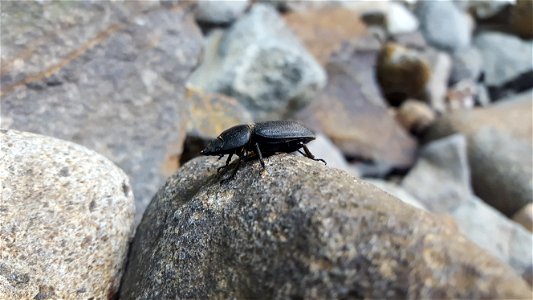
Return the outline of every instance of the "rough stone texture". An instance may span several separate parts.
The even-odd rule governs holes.
[[[425,139],[432,140],[458,132],[465,134],[468,140],[468,160],[472,175],[472,183],[475,191],[478,196],[508,216],[510,216],[526,205],[532,202],[533,186],[532,153],[533,119],[533,95],[529,92],[489,107],[451,113],[440,119],[429,129]]]
[[[389,112],[374,79],[374,62],[377,55],[377,48],[368,48],[370,44],[363,40],[358,41],[356,45],[350,45],[337,53],[326,67],[328,74],[328,84],[316,101],[297,114],[297,118],[315,131],[325,133],[341,150],[346,156],[384,165],[388,168],[404,168],[412,164],[416,147],[416,143],[403,129]]]
[[[10,128],[39,133],[79,143],[107,157],[120,166],[131,178],[136,201],[138,218],[157,189],[165,180],[161,171],[166,163],[165,158],[180,153],[186,130],[186,104],[182,99],[185,78],[196,64],[201,50],[201,35],[195,24],[180,7],[168,8],[159,6],[158,2],[140,1],[123,2],[83,1],[55,2],[2,2],[1,37],[2,128]]]
[[[531,293],[526,283],[509,268],[468,241],[455,230],[438,221],[431,215],[407,205],[374,187],[342,172],[305,158],[284,154],[266,158],[266,171],[255,161],[246,162],[233,180],[220,185],[219,180],[229,174],[216,174],[217,158],[199,158],[188,163],[162,187],[150,205],[137,232],[121,291],[121,297],[127,299],[198,298],[276,299],[389,298],[528,298]]]
[[[190,85],[203,90],[222,93],[238,99],[254,116],[256,120],[277,119],[285,117],[311,101],[316,92],[324,86],[326,79],[323,69],[299,42],[295,35],[291,33],[284,21],[272,7],[262,4],[255,4],[249,13],[242,17],[226,32],[216,31],[211,34],[202,66],[196,70],[190,79]]]
[[[220,24],[231,23],[241,15],[243,14],[246,8],[250,5],[249,0],[234,0],[230,1],[210,0],[198,0],[196,3],[195,14],[196,20],[207,23]]]
[[[513,216],[513,220],[523,226],[531,232],[533,232],[533,205],[531,202],[519,211]]]
[[[111,162],[94,152],[78,145],[44,136],[11,130],[0,132],[1,155],[0,160],[0,182],[2,182],[0,208],[0,299],[104,299],[112,297],[118,289],[129,241],[133,234],[134,200],[127,176]]]
[[[421,30],[429,44],[437,48],[445,51],[452,52],[468,47],[470,45],[473,26],[473,22],[467,13],[460,10],[453,1],[418,1],[415,12],[420,22],[420,26]]]
[[[521,75],[528,72],[532,72],[533,68],[533,59],[532,55],[526,55],[533,52],[533,41],[524,41],[517,37],[503,33],[493,32],[484,32],[477,35],[474,41],[475,47],[479,49],[483,60],[483,70],[485,77],[485,83],[490,87],[499,87],[518,78]],[[531,74],[529,77],[529,87],[533,88],[533,83],[531,83]]]
[[[533,244],[532,235],[521,227],[473,195],[470,185],[469,167],[467,162],[466,143],[465,137],[457,134],[431,143],[422,149],[419,161],[404,179],[402,183],[403,187],[420,201],[428,210],[438,213],[449,213],[455,220],[461,232],[477,244],[510,265],[520,274],[527,278],[533,265],[531,256]]]
[[[292,12],[284,16],[288,26],[300,39],[309,51],[322,65],[326,65],[332,53],[340,49],[342,44],[351,40],[356,39],[366,32],[366,27],[361,20],[359,15],[356,11],[341,7],[324,7],[319,9]]]
[[[215,138],[223,131],[235,125],[252,123],[252,116],[236,99],[219,94],[211,93],[188,88],[186,100],[189,102],[189,122],[187,128],[187,136],[184,145],[183,153],[179,160],[183,163],[195,157],[200,155],[200,151],[206,146],[209,141]]]

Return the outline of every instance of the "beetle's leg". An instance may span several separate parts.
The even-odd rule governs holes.
[[[260,162],[263,168],[264,170],[265,168],[265,164],[263,160],[262,154],[259,147],[258,143],[255,143],[255,146],[256,152],[259,157]]]
[[[237,164],[232,174],[229,178],[230,179],[232,179],[236,174],[240,166],[242,159],[240,156],[237,162]]]
[[[217,168],[217,173],[220,173],[221,170],[227,167],[228,167],[229,164],[233,155],[233,153],[231,154],[229,154],[228,159],[227,157],[226,164],[224,166]]]
[[[309,150],[305,144],[301,144],[304,149],[305,153],[306,156],[311,159],[316,161],[320,161],[327,165],[326,161],[322,159],[316,158],[315,157]]]
[[[234,169],[230,177],[227,178],[220,181],[221,184],[226,182],[232,179],[236,174],[240,166],[242,159],[243,158],[239,157],[237,164]]]
[[[224,155],[225,154],[220,154],[218,158],[219,161]]]

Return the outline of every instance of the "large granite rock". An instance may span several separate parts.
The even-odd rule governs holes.
[[[372,186],[342,172],[305,158],[284,154],[267,158],[265,171],[256,160],[244,163],[234,179],[221,184],[220,180],[230,174],[217,174],[216,169],[220,164],[215,158],[198,158],[188,163],[162,187],[150,205],[137,231],[121,291],[121,297],[125,299],[199,298],[219,298],[258,299],[312,298],[316,299],[351,298],[528,298],[531,292],[526,283],[509,268],[468,241],[455,230],[438,221],[431,215],[406,204]]]
[[[324,86],[326,79],[323,69],[301,44],[291,32],[279,14],[270,6],[263,4],[255,4],[249,13],[241,18],[226,32],[215,31],[210,36],[202,65],[195,72],[189,82],[194,87],[208,91],[222,93],[237,99],[247,107],[257,120],[278,119],[288,115],[311,101],[315,93]]]
[[[454,135],[432,142],[422,149],[420,159],[402,182],[402,186],[431,211],[441,214],[446,213],[452,216],[456,222],[461,232],[477,244],[510,265],[525,278],[529,278],[533,265],[531,258],[533,243],[532,235],[519,225],[513,222],[478,198],[474,196],[470,185],[470,172],[468,164],[466,140],[463,135]]]
[[[72,143],[30,133],[9,130],[0,132],[1,157],[0,162],[1,199],[0,206],[0,299],[102,299],[111,298],[117,292],[129,243],[133,233],[134,203],[132,191],[127,176],[110,161],[90,150]]]
[[[347,157],[359,159],[383,166],[387,169],[396,168],[406,168],[413,163],[416,146],[416,142],[402,127],[389,112],[385,101],[381,95],[375,79],[374,63],[380,45],[372,44],[375,40],[360,39],[356,44],[347,46],[333,56],[327,66],[328,84],[316,100],[297,114],[297,118],[303,123],[314,130],[326,134],[341,150]]]
[[[161,172],[166,158],[180,153],[186,130],[186,104],[183,100],[184,81],[198,60],[197,56],[201,51],[201,33],[182,7],[163,8],[156,2],[143,1],[119,2],[86,1],[54,2],[2,2],[2,16],[0,20],[2,72],[2,127],[34,132],[76,142],[103,154],[121,167],[131,177],[133,190],[136,197],[138,219],[149,201],[166,176]]]
[[[526,205],[532,202],[533,187],[532,152],[533,122],[532,118],[533,104],[533,95],[529,92],[489,107],[452,113],[440,118],[429,130],[425,140],[434,140],[455,133],[462,133],[468,138],[468,161],[471,171],[473,188],[478,196],[508,216],[510,216]]]

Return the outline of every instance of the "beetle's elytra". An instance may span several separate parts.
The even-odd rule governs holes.
[[[229,154],[225,165],[219,168],[218,171],[227,167],[229,164],[233,155],[237,155],[239,160],[232,176],[233,177],[240,165],[241,160],[249,157],[249,153],[255,153],[258,158],[263,168],[266,168],[262,157],[279,152],[285,152],[287,153],[297,151],[310,159],[327,163],[322,159],[318,159],[314,157],[305,144],[315,139],[314,133],[310,130],[297,122],[291,121],[268,121],[259,123],[238,125],[230,128],[222,132],[215,140],[211,141],[205,149],[200,152],[204,155],[218,155],[221,159],[225,154]],[[302,147],[305,152],[300,152]]]

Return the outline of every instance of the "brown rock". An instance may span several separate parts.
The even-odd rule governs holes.
[[[513,220],[523,226],[531,232],[533,232],[533,204],[531,203],[530,203],[517,212],[513,217]]]
[[[198,158],[188,163],[162,187],[149,208],[137,232],[121,290],[121,298],[189,298],[288,299],[367,299],[528,298],[532,293],[526,283],[502,262],[484,252],[438,218],[406,204],[373,186],[347,174],[306,158],[283,154],[266,158],[266,171],[255,161],[245,162],[234,179],[221,185],[219,181],[228,174],[217,174],[216,169],[220,164],[215,158]]]
[[[472,175],[472,183],[476,194],[481,198],[508,216],[511,216],[523,207],[532,201],[533,188],[531,184],[533,176],[532,163],[533,124],[532,113],[533,98],[531,93],[527,92],[489,107],[451,113],[440,119],[429,129],[425,139],[432,140],[455,133],[463,133],[468,139],[468,159]]]
[[[426,85],[430,79],[431,70],[428,61],[417,51],[392,42],[388,42],[382,48],[377,58],[376,69],[377,67],[377,78],[383,93],[387,99],[392,105],[397,106],[408,98],[425,99],[425,93]]]
[[[409,166],[413,161],[416,143],[402,128],[390,113],[375,83],[373,63],[377,54],[377,50],[365,48],[368,44],[361,41],[358,45],[348,47],[336,55],[326,67],[328,75],[328,84],[317,100],[298,114],[297,118],[316,131],[325,133],[343,152],[348,157],[369,160],[400,168]]]
[[[1,199],[0,204],[0,299],[110,299],[117,292],[130,239],[133,233],[134,201],[128,177],[110,161],[90,150],[69,142],[30,133],[9,130],[0,132],[1,157],[0,162]]]
[[[529,39],[533,38],[533,1],[529,0],[517,0],[515,5],[511,5],[509,23],[512,30],[523,38]]]
[[[356,39],[366,32],[366,27],[361,20],[359,14],[355,11],[347,8],[339,7],[323,7],[318,9],[293,12],[283,16],[288,26],[300,39],[311,53],[322,65],[326,65],[332,53],[340,48],[341,43]]]
[[[435,113],[428,105],[422,102],[414,100],[409,100],[404,102],[398,110],[396,116],[396,118],[401,125],[408,131],[417,134],[422,132],[430,126],[434,122],[436,118]]]

